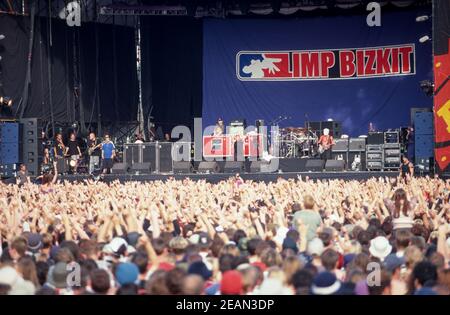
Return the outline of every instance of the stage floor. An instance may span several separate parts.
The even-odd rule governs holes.
[[[241,178],[245,180],[261,181],[266,182],[271,182],[275,181],[279,178],[290,179],[296,179],[299,175],[303,178],[309,177],[311,179],[331,179],[354,180],[365,180],[374,177],[394,177],[398,176],[398,172],[354,172],[348,171],[346,172],[296,172],[274,173],[240,173]],[[173,178],[177,180],[181,180],[187,178],[194,180],[205,180],[208,182],[215,183],[227,179],[236,174],[230,173],[204,174],[193,173],[191,174],[161,174],[142,174],[138,175],[132,174],[109,174],[103,176],[103,181],[108,182],[119,180],[120,182],[131,181],[148,181],[165,180],[169,178]],[[59,179],[66,180],[71,182],[76,181],[82,181],[93,177],[86,175],[66,175],[64,176],[60,176]]]

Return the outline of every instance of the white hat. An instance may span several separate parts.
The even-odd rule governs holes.
[[[12,266],[6,266],[0,269],[0,284],[6,285],[10,286],[9,295],[33,295],[35,292],[35,288],[33,284],[29,281],[23,279]]]
[[[129,253],[133,252],[136,250],[131,246],[130,246],[124,238],[120,237],[116,237],[112,239],[110,243],[109,243],[103,247],[103,251],[106,253],[112,254],[121,255],[122,251],[120,249],[125,250]]]
[[[310,255],[315,255],[320,256],[324,250],[324,245],[321,239],[316,237],[309,242],[307,248],[307,253]]]
[[[379,236],[371,240],[370,245],[369,251],[372,256],[379,258],[382,260],[390,254],[392,250],[392,246],[389,243],[388,239],[387,238],[382,236]]]
[[[200,235],[198,234],[192,234],[189,238],[189,242],[193,244],[197,244],[199,243]]]
[[[290,291],[287,287],[283,285],[282,281],[280,279],[272,278],[268,278],[263,281],[258,291],[258,295],[292,295],[292,291]]]
[[[19,276],[17,272],[13,267],[9,266],[5,266],[1,268],[0,269],[0,284],[12,286],[18,281]]]

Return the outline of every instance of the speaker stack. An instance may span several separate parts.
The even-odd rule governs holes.
[[[27,167],[30,176],[35,176],[39,175],[40,167],[42,163],[43,157],[43,150],[42,143],[40,140],[40,132],[42,129],[42,120],[35,118],[26,118],[20,120],[22,131],[22,156],[21,160]]]
[[[322,130],[326,128],[330,130],[330,135],[334,137],[336,139],[340,138],[342,134],[342,123],[338,121],[317,121],[313,122],[308,122],[307,125],[308,123],[309,130],[313,131],[316,135],[320,136],[323,132],[324,131]]]
[[[332,148],[332,159],[335,160],[343,161],[344,165],[343,169],[345,169],[346,165],[348,165],[349,155],[349,140],[350,139],[347,138],[343,139],[337,139],[335,140],[335,144]]]
[[[20,152],[20,148],[19,144],[21,141],[19,133],[19,123],[13,122],[0,122],[0,177],[14,177],[17,165],[21,159]]]
[[[435,164],[432,162],[430,164],[430,160],[434,161],[434,147],[433,124],[433,112],[426,112],[417,112],[414,114],[415,138],[414,140],[415,144],[414,149],[415,147],[414,157],[415,155],[415,164],[423,166],[423,173],[429,173],[433,171],[433,167],[431,167],[431,171],[429,166]]]
[[[350,138],[349,143],[349,147],[348,160],[347,169],[355,171],[362,171],[366,170],[366,138]]]

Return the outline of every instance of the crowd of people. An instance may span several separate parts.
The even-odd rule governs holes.
[[[188,179],[145,182],[105,182],[90,180],[79,182],[44,180],[42,185],[27,182],[17,185],[0,183],[0,294],[60,295],[97,294],[119,295],[123,294],[252,295],[328,295],[332,294],[359,295],[450,294],[450,182],[435,177],[401,178],[374,178],[362,181],[350,180],[312,180],[308,178],[282,179],[269,183],[244,180],[237,175],[216,184]]]

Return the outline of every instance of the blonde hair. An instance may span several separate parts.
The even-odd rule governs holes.
[[[404,253],[405,261],[407,267],[412,269],[418,263],[423,260],[424,256],[420,249],[416,246],[415,245],[411,245],[406,248]]]
[[[306,195],[303,200],[304,208],[307,209],[313,209],[313,208],[315,204],[314,198],[310,195]]]
[[[275,266],[268,268],[268,278],[271,279],[277,279],[284,284],[287,284],[287,277],[283,270],[280,268],[276,266]]]

